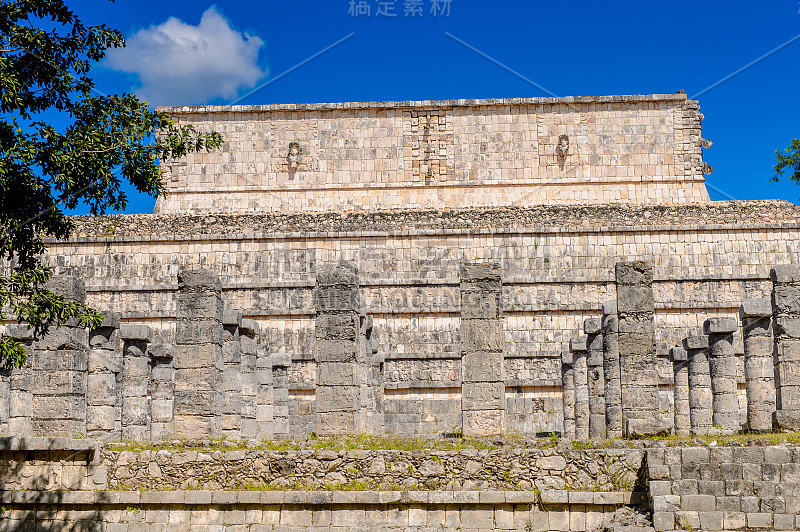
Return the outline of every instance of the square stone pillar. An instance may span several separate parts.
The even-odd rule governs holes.
[[[174,433],[174,345],[161,343],[152,345],[148,348],[151,367],[150,394],[150,414],[151,422],[150,429],[152,441],[161,442],[169,440]]]
[[[174,418],[175,436],[182,439],[221,438],[222,386],[223,357],[222,353],[223,331],[223,304],[221,296],[221,283],[216,273],[209,270],[184,270],[178,273],[178,286],[175,354],[174,358],[175,378]]]
[[[275,400],[275,395],[273,384],[273,363],[271,355],[265,345],[256,345],[255,373],[256,387],[256,439],[261,440],[267,440],[275,438],[276,433],[274,412]]]
[[[318,434],[357,434],[369,432],[370,427],[367,421],[367,413],[370,393],[369,378],[369,363],[361,336],[359,273],[356,265],[348,260],[334,263],[317,265],[314,298],[316,310],[315,335],[315,356],[317,364],[317,382],[315,407],[316,419],[316,430]]]
[[[121,440],[121,432],[120,391],[116,383],[121,380],[122,360],[122,353],[119,330],[120,326],[120,319],[117,313],[110,311],[103,311],[103,323],[97,328],[90,331],[89,339],[90,347],[88,359],[87,394],[87,437],[100,440]]]
[[[579,441],[588,441],[590,433],[589,428],[589,413],[588,362],[588,355],[587,340],[585,336],[575,337],[570,340],[570,350],[572,355],[574,378],[574,398],[575,439]]]
[[[30,372],[30,389],[32,393],[30,435],[37,436],[83,438],[86,434],[86,408],[88,345],[88,328],[76,324],[74,319],[58,327],[51,328],[48,333],[33,343],[33,358],[29,360]],[[71,302],[84,303],[86,298],[84,284],[80,279],[70,276],[54,276],[46,284],[47,289]]]
[[[619,356],[618,331],[618,322],[616,300],[603,303],[602,327],[603,341],[603,363],[605,382],[606,424],[607,438],[620,438],[623,434],[621,397],[621,380]]]
[[[674,427],[676,435],[687,436],[691,433],[691,420],[689,396],[688,355],[686,350],[682,347],[674,347],[670,349],[670,358],[673,364],[674,388],[673,386],[674,404]]]
[[[661,420],[658,397],[658,379],[654,324],[653,270],[650,263],[642,261],[616,263],[615,272],[617,288],[618,335],[621,375],[621,391],[624,431],[629,436],[643,436],[670,432],[672,423]]]
[[[242,439],[254,439],[258,437],[257,418],[257,406],[258,384],[256,377],[257,355],[257,338],[259,327],[258,323],[249,319],[242,319],[239,329],[241,353],[241,435]]]
[[[713,407],[712,424],[724,434],[731,434],[737,432],[740,427],[738,407],[737,382],[737,367],[733,344],[733,333],[738,330],[738,324],[736,318],[722,317],[706,319],[705,325],[709,340],[709,363],[713,401]]]
[[[505,433],[505,418],[506,402],[505,393],[502,313],[502,278],[500,265],[493,263],[463,263],[460,269],[461,321],[460,329],[462,366],[462,429],[464,436],[501,435]]]
[[[152,341],[152,332],[149,326],[139,325],[123,324],[120,329],[120,335],[123,345],[122,388],[122,403],[121,408],[122,428],[122,440],[141,442],[150,440],[150,404],[149,400],[150,372],[150,360],[148,352],[148,346]]]
[[[575,383],[574,378],[573,353],[566,351],[562,353],[562,398],[563,420],[563,430],[562,437],[572,440],[576,439],[575,416]]]
[[[242,320],[241,312],[227,309],[223,313],[223,400],[221,424],[222,435],[230,440],[236,441],[241,439],[242,403],[241,354],[240,328]]]
[[[769,298],[751,298],[745,300],[740,308],[743,330],[743,339],[745,359],[744,365],[747,402],[747,427],[749,432],[770,432],[772,428],[772,418],[776,408],[775,370],[773,355],[773,339],[772,306]]]
[[[589,435],[591,440],[602,440],[606,438],[606,418],[605,385],[603,351],[603,336],[601,330],[601,318],[589,318],[584,321],[584,331],[586,335],[588,356],[587,357],[587,378],[589,398]]]
[[[289,353],[273,353],[270,357],[270,366],[272,369],[272,390],[271,395],[273,399],[272,406],[272,414],[273,418],[272,429],[275,439],[288,439],[290,434],[289,421],[289,374],[292,364],[292,355]],[[318,365],[317,370],[318,379],[320,370]]]
[[[22,344],[27,353],[28,361],[23,367],[11,370],[8,376],[4,376],[8,384],[8,409],[7,430],[6,434],[18,436],[31,436],[31,410],[33,394],[31,387],[31,366],[35,357],[35,352],[32,345],[34,341],[33,331],[23,324],[11,324],[6,327],[5,334],[18,341]]]
[[[776,411],[773,417],[773,428],[777,430],[800,431],[800,266],[796,265],[775,266],[771,271],[771,278],[773,282],[772,301],[774,336],[774,346],[776,389]]]

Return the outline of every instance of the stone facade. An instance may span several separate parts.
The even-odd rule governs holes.
[[[700,106],[682,94],[596,97],[272,105],[268,106],[178,107],[162,108],[178,123],[221,132],[226,142],[220,151],[194,154],[164,165],[168,196],[157,201],[156,213],[253,212],[296,212],[416,207],[429,208],[454,208],[561,203],[662,203],[666,197],[677,203],[709,201],[704,184]],[[565,135],[570,146],[563,157],[556,148]]]

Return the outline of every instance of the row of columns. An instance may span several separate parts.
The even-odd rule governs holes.
[[[599,439],[661,434],[671,432],[672,421],[659,419],[658,384],[655,341],[653,281],[652,265],[642,261],[618,263],[615,268],[617,299],[604,304],[601,318],[587,318],[583,324],[583,335],[572,338],[570,342],[570,353],[562,353],[562,366],[564,422],[564,436],[580,440]]]
[[[773,289],[771,298],[753,298],[745,300],[740,308],[740,312],[744,349],[744,372],[747,403],[746,426],[741,427],[737,389],[737,366],[733,346],[733,336],[740,326],[734,317],[709,318],[704,325],[704,334],[692,335],[683,340],[683,347],[674,347],[671,352],[674,374],[675,431],[679,434],[697,434],[732,433],[744,428],[751,432],[766,432],[774,430],[800,430],[800,272],[795,265],[772,268]]]

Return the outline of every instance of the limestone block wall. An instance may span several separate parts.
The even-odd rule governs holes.
[[[462,262],[490,261],[499,263],[502,273],[503,340],[507,431],[529,433],[562,431],[561,400],[561,354],[585,320],[602,316],[601,304],[616,298],[615,262],[643,260],[653,263],[653,296],[660,418],[672,417],[674,371],[667,353],[690,335],[701,333],[706,319],[737,316],[742,300],[770,296],[769,264],[790,264],[797,256],[800,233],[797,208],[785,202],[736,202],[662,207],[557,207],[349,214],[77,217],[78,236],[68,242],[51,242],[51,262],[59,273],[76,273],[87,283],[87,300],[96,307],[120,310],[122,322],[150,325],[154,343],[174,343],[178,270],[211,267],[220,277],[223,300],[258,325],[260,341],[289,365],[273,367],[275,402],[261,406],[262,413],[273,407],[274,435],[302,435],[314,431],[317,369],[313,351],[316,310],[313,297],[318,263],[349,260],[358,266],[360,300],[380,339],[384,377],[384,424],[389,433],[457,432],[461,429],[460,292],[459,268]],[[740,416],[746,416],[742,335],[734,333]]]
[[[222,133],[225,142],[221,150],[190,155],[163,165],[169,196],[158,200],[155,213],[256,212],[300,212],[351,209],[423,208],[595,203],[661,203],[666,198],[679,203],[709,201],[704,182],[699,105],[682,94],[590,97],[435,101],[163,108],[176,122]],[[562,157],[558,148],[560,142],[569,147]]]
[[[764,529],[769,530],[797,530],[800,525],[800,451],[795,445],[762,447],[696,447],[653,449],[647,450],[647,466],[651,501],[653,509],[653,524],[656,530],[699,529],[711,531]]]

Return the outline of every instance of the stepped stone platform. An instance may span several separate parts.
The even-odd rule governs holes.
[[[800,529],[800,451],[796,443],[800,412],[800,207],[784,201],[711,202],[704,186],[708,174],[699,103],[674,95],[166,108],[176,122],[223,133],[222,149],[161,162],[168,195],[158,200],[154,214],[71,217],[74,232],[67,240],[48,240],[43,260],[55,271],[48,287],[60,296],[101,309],[104,322],[94,330],[66,323],[37,338],[25,323],[0,323],[0,333],[23,343],[29,363],[0,377],[0,437],[0,530],[204,531],[399,530],[471,530],[616,531]],[[765,434],[758,444],[741,445],[742,433]]]

